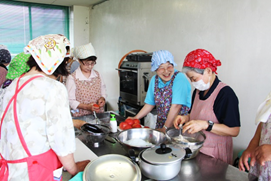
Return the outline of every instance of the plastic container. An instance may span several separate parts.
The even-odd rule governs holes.
[[[114,114],[111,114],[110,125],[110,129],[112,133],[116,133],[117,131],[117,122]]]

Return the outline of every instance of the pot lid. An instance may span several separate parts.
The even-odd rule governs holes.
[[[141,155],[141,158],[145,161],[152,164],[167,164],[179,161],[184,158],[185,154],[185,150],[182,148],[175,145],[169,145],[161,144],[160,146],[156,146],[151,148],[149,148],[143,151]]]
[[[95,160],[91,162],[85,167],[83,175],[83,180],[86,181],[108,180],[127,181],[140,181],[141,179],[141,172],[137,164],[132,162],[130,159],[124,156],[115,154],[109,154],[107,155],[101,156],[99,157]]]

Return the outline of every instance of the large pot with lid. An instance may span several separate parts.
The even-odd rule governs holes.
[[[168,180],[173,178],[178,175],[179,172],[181,168],[181,162],[185,155],[185,150],[182,148],[175,145],[169,145],[161,144],[160,146],[156,146],[142,151],[139,155],[139,161],[138,161],[141,171],[142,174],[149,178],[157,180]]]
[[[85,167],[83,175],[83,181],[136,181],[141,181],[141,173],[139,168],[137,164],[129,159],[128,157],[116,154],[107,154],[109,155],[104,155],[99,157],[93,161],[91,162]]]

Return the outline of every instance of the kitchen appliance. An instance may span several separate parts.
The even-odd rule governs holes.
[[[136,155],[138,155],[140,151],[141,151],[152,146],[160,145],[160,144],[165,142],[166,141],[166,137],[164,133],[159,131],[147,128],[132,128],[134,129],[130,129],[119,132],[116,138],[122,145],[125,145],[128,150],[132,148],[133,149],[134,149]],[[143,146],[144,142],[149,143],[149,144],[144,145]],[[142,143],[143,141],[143,145]]]
[[[126,57],[127,61],[123,61],[119,69],[116,69],[119,71],[120,83],[120,93],[121,101],[130,103],[135,105],[142,106],[144,105],[144,101],[151,77],[156,73],[152,72],[151,71],[151,53],[143,53],[137,54],[139,53],[135,54],[131,54]]]
[[[99,143],[103,141],[104,141],[105,137],[109,134],[110,130],[107,126],[99,124],[93,124],[85,123],[80,129],[82,133],[86,138],[85,138],[87,142],[90,142],[94,144],[94,147],[99,147]]]
[[[127,55],[126,60],[127,61],[123,61],[119,68],[115,70],[119,70],[120,88],[120,96],[119,105],[121,104],[127,105],[127,106],[132,109],[127,109],[125,110],[129,110],[136,109],[133,111],[127,111],[131,114],[136,113],[133,115],[128,115],[130,116],[134,116],[137,112],[137,110],[141,108],[144,104],[144,102],[150,81],[153,75],[155,75],[155,72],[151,72],[151,61],[152,53],[134,53],[132,54]]]
[[[162,144],[159,146],[157,146],[149,148],[140,152],[139,157],[139,161],[138,161],[142,174],[149,178],[156,180],[169,180],[177,176],[181,168],[182,159],[184,158],[185,154],[185,153],[184,149],[175,145],[170,145]]]
[[[137,164],[131,161],[128,157],[117,154],[106,154],[108,155],[101,156],[96,159],[92,161],[85,167],[83,175],[83,181],[99,181],[103,180],[110,181],[141,181],[141,172]]]
[[[201,147],[202,147],[204,142],[206,138],[205,134],[202,131],[191,134],[187,132],[183,133],[182,134],[182,129],[177,129],[173,127],[166,130],[166,134],[167,138],[172,142],[170,143],[178,145],[181,147],[185,149],[186,153],[184,160],[188,160],[193,158],[197,156],[199,152]]]

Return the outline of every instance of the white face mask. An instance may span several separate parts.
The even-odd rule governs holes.
[[[204,82],[202,79],[196,82],[192,82],[192,85],[197,89],[201,91],[202,91],[206,90],[210,88],[210,79],[207,84],[205,83]]]

